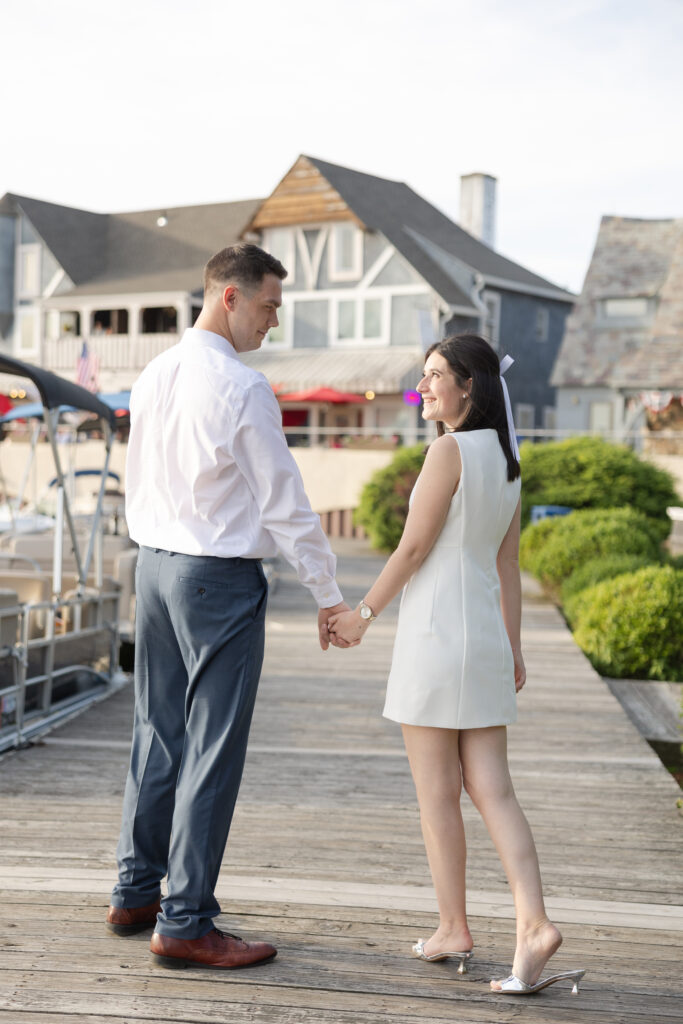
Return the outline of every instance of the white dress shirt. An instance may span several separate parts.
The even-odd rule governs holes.
[[[291,564],[320,607],[329,607],[343,600],[335,579],[336,559],[305,494],[300,472],[284,438],[279,405],[264,375],[244,365],[227,339],[206,330],[187,329],[179,343],[157,357],[146,367],[131,390],[131,426],[126,465],[126,514],[130,535],[138,544],[191,555],[255,558],[271,557],[279,550]]]

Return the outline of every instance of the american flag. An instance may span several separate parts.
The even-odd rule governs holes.
[[[77,371],[76,380],[79,385],[94,393],[99,390],[99,360],[97,355],[90,352],[86,341],[84,341],[80,356],[77,361]]]

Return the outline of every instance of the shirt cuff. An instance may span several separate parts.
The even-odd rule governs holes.
[[[335,581],[333,579],[330,583],[322,585],[309,585],[309,589],[316,602],[320,608],[328,608],[343,602],[343,598],[340,590]]]

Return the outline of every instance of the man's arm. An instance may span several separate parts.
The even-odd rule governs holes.
[[[304,489],[300,472],[288,447],[282,430],[280,409],[270,387],[259,382],[247,389],[232,441],[232,454],[250,489],[258,506],[261,525],[270,533],[282,554],[294,568],[301,583],[309,589],[320,609],[319,623],[321,645],[325,650],[329,644],[326,627],[327,619],[344,601],[335,580],[336,560],[320,524],[319,518],[312,510]]]

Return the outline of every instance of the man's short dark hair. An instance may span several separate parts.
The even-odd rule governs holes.
[[[204,294],[218,288],[222,289],[229,283],[235,283],[245,291],[250,292],[257,290],[266,275],[271,274],[284,281],[288,273],[279,260],[256,245],[250,244],[238,244],[226,248],[215,254],[208,262],[204,270]]]

